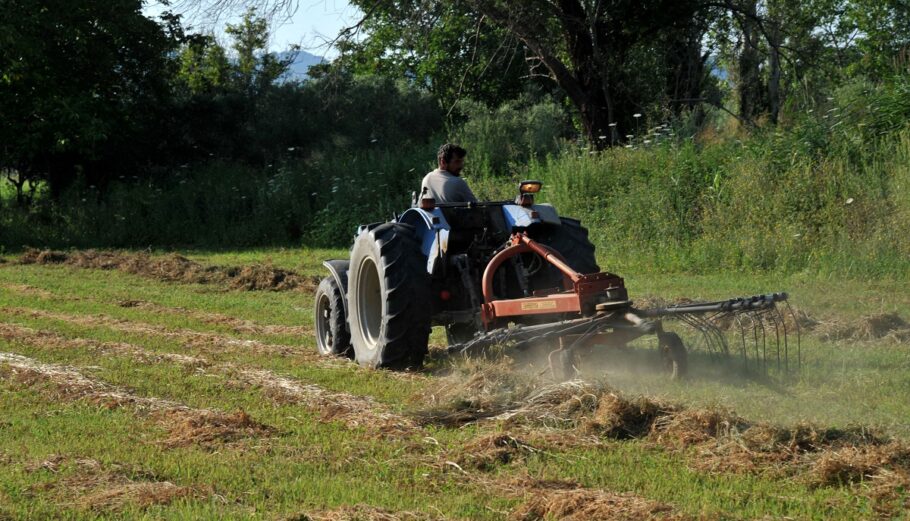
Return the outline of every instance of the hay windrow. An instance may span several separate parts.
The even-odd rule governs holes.
[[[536,384],[497,362],[470,368],[480,373],[475,375],[455,374],[441,379],[439,390],[433,392],[434,406],[416,412],[415,416],[422,423],[449,426],[495,422],[509,429],[509,435],[535,450],[545,447],[566,447],[595,446],[600,439],[638,439],[661,448],[685,454],[688,465],[700,471],[766,474],[800,479],[823,486],[840,486],[863,481],[878,480],[877,495],[893,499],[910,473],[906,447],[868,428],[821,428],[806,424],[784,427],[748,421],[731,411],[718,408],[687,408],[644,397],[627,397],[603,384],[575,381],[544,385]],[[477,446],[469,444],[448,458],[463,471],[486,470],[491,466],[527,456],[531,451],[523,452],[505,442],[496,445],[497,438],[479,438]]]
[[[262,388],[267,394],[280,403],[301,404],[318,415],[322,421],[338,421],[350,428],[363,428],[382,436],[403,436],[411,434],[418,430],[417,424],[409,418],[389,411],[370,397],[358,396],[341,392],[333,392],[313,384],[303,384],[289,378],[278,375],[266,370],[233,368],[233,374],[248,385]]]
[[[56,473],[68,471],[68,475],[57,482],[37,486],[45,492],[51,491],[59,503],[72,506],[78,509],[100,513],[117,513],[129,507],[144,509],[158,505],[166,505],[181,499],[202,499],[211,494],[207,487],[190,486],[180,486],[144,471],[133,469],[129,465],[105,464],[90,458],[77,458],[60,455],[52,455],[45,460],[26,465],[25,470],[30,473],[45,471]]]
[[[197,357],[176,353],[160,353],[146,350],[138,346],[122,342],[97,341],[83,338],[69,338],[52,332],[34,329],[16,324],[0,323],[0,337],[10,341],[23,342],[45,348],[49,347],[55,349],[92,349],[100,352],[130,356],[142,361],[154,363],[160,361],[175,363],[192,368],[210,366],[207,360]]]
[[[476,470],[483,472],[490,472],[499,465],[504,465],[524,461],[529,455],[541,452],[538,448],[519,438],[507,433],[495,433],[483,435],[474,438],[454,451],[448,451],[443,454],[442,467],[454,463],[460,471]]]
[[[0,353],[0,363],[6,366],[0,366],[0,378],[10,380],[27,387],[41,386],[54,398],[66,401],[82,400],[108,408],[128,407],[140,413],[146,413],[169,432],[169,437],[162,443],[168,447],[194,443],[202,445],[209,445],[231,442],[247,437],[256,437],[269,435],[275,432],[273,428],[253,421],[247,414],[241,411],[231,414],[209,409],[193,408],[181,403],[154,397],[136,395],[128,391],[87,377],[74,368],[53,364],[46,364],[30,358],[10,353]]]
[[[293,326],[269,324],[261,324],[253,321],[221,314],[180,307],[170,307],[146,301],[130,299],[119,301],[118,306],[126,308],[141,308],[154,313],[185,316],[195,319],[207,324],[225,326],[229,328],[236,333],[247,334],[280,335],[313,335],[313,328],[308,326]]]
[[[289,270],[262,264],[242,266],[205,266],[180,255],[174,253],[161,256],[154,256],[141,252],[101,251],[95,250],[77,250],[66,252],[49,250],[27,249],[19,259],[19,264],[64,265],[82,268],[122,271],[131,274],[168,282],[188,283],[217,285],[229,289],[253,291],[257,290],[280,291],[296,290],[313,291],[319,282],[313,277],[306,277]]]
[[[847,340],[856,341],[889,340],[896,342],[907,342],[910,338],[910,325],[901,317],[894,313],[882,313],[864,316],[857,320],[848,322],[835,320],[821,321],[813,332],[824,340],[833,341]]]
[[[317,511],[298,515],[287,518],[287,521],[426,521],[441,520],[445,518],[414,511],[397,511],[366,505],[355,505],[353,506],[345,506],[334,509]]]
[[[239,410],[231,414],[213,411],[192,412],[184,410],[171,410],[158,412],[154,418],[161,424],[167,427],[169,433],[168,437],[160,442],[162,446],[169,448],[184,447],[193,445],[212,446],[230,443],[246,438],[268,437],[277,433],[276,429],[256,421],[251,418],[246,412]]]
[[[172,339],[183,344],[187,347],[215,353],[223,353],[226,348],[242,349],[246,351],[264,354],[286,356],[300,356],[312,359],[321,364],[333,365],[346,364],[344,360],[321,357],[313,350],[298,346],[267,343],[256,340],[240,339],[208,332],[202,332],[189,329],[173,329],[160,325],[126,320],[102,314],[94,315],[76,315],[42,310],[10,307],[1,307],[0,311],[8,315],[32,318],[57,320],[81,326],[96,327],[104,327],[124,333],[162,337]]]
[[[531,482],[520,484],[526,500],[508,516],[511,521],[541,521],[553,519],[572,521],[602,520],[607,521],[618,520],[629,521],[652,520],[681,520],[690,518],[677,512],[669,505],[628,493],[614,493],[602,490],[583,488],[572,482]]]
[[[411,419],[391,412],[370,398],[343,393],[332,392],[313,384],[304,384],[290,378],[262,369],[243,368],[229,363],[213,363],[203,358],[177,354],[152,352],[132,344],[111,342],[98,342],[86,339],[63,337],[54,333],[34,330],[24,326],[0,323],[0,337],[15,341],[53,348],[89,348],[103,352],[129,356],[145,362],[173,362],[198,370],[214,371],[225,375],[229,381],[238,381],[249,387],[259,388],[276,402],[299,404],[314,412],[324,421],[340,421],[350,428],[365,428],[379,432],[382,436],[404,435],[412,432],[418,427]],[[89,384],[87,379],[79,379],[78,371],[70,368],[69,381],[66,385],[66,394],[78,395],[77,390],[85,387],[88,392],[93,393],[93,400],[115,398],[109,390],[102,393],[96,384]],[[126,393],[120,392],[111,404],[119,404],[121,400],[136,402],[134,398],[127,398]],[[26,378],[24,374],[20,374],[19,379]]]

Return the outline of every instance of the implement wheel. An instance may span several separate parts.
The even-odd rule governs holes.
[[[317,349],[320,354],[330,356],[343,356],[354,357],[350,342],[350,336],[347,330],[343,299],[344,295],[333,277],[326,277],[320,282],[315,295],[315,318]]]
[[[679,379],[683,378],[687,375],[688,367],[687,351],[681,339],[676,333],[670,332],[660,333],[658,346],[665,370],[669,375],[671,379]]]
[[[429,276],[426,271],[426,259],[421,252],[412,226],[399,223],[387,223],[360,234],[354,241],[348,275],[348,297],[350,334],[356,361],[363,366],[402,369],[420,366],[426,354],[431,325],[431,297]]]

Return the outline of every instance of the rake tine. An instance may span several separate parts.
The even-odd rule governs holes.
[[[714,324],[702,317],[697,317],[698,322],[702,325],[706,341],[711,345],[714,352],[718,357],[722,357],[726,355],[723,342],[720,341],[720,332]]]
[[[765,373],[767,373],[767,335],[765,327],[765,319],[764,317],[765,313],[761,311],[756,317],[761,328],[762,348],[762,356],[761,365]]]
[[[705,329],[704,325],[700,323],[696,317],[692,315],[683,315],[679,318],[685,323],[695,330],[700,333],[705,343],[706,349],[710,352],[714,352],[714,347],[709,337],[708,331]]]
[[[742,350],[743,362],[746,369],[748,369],[748,362],[746,341],[746,337],[745,328],[740,318],[740,314],[734,314],[733,317],[740,329],[740,333]]]
[[[722,355],[722,352],[716,344],[713,338],[713,334],[714,326],[702,318],[696,315],[686,315],[686,321],[701,333],[707,347],[710,352],[716,356]]]
[[[781,369],[780,342],[780,328],[783,327],[786,336],[786,325],[781,314],[779,308],[775,307],[773,308],[774,312],[772,315],[775,331],[776,342],[775,342],[777,358],[777,370],[780,371]]]
[[[712,331],[720,344],[723,352],[725,355],[729,356],[730,352],[726,336],[718,327],[714,325],[721,317],[728,317],[731,315],[727,312],[715,313],[711,318],[706,320],[708,322],[712,325]]]
[[[786,301],[786,305],[795,325],[797,336],[797,368],[800,369],[801,367],[801,329],[799,323],[798,317],[790,305],[789,301]]]

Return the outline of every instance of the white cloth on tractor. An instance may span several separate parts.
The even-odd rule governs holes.
[[[435,199],[436,203],[465,202],[477,202],[473,193],[464,179],[449,172],[444,170],[436,169],[425,176],[421,184],[421,188],[419,197],[422,199],[427,197]]]

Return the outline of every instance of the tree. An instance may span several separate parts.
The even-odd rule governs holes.
[[[231,46],[236,54],[235,58],[236,62],[232,69],[234,80],[239,88],[252,94],[271,85],[283,75],[294,60],[294,56],[278,59],[276,55],[268,52],[269,36],[269,24],[266,18],[258,16],[254,7],[246,10],[239,24],[227,24],[225,31],[232,39]],[[296,51],[298,47],[294,46],[291,51]]]
[[[336,41],[341,57],[334,62],[314,71],[318,74],[336,73],[341,69],[356,74],[377,74],[397,79],[406,78],[413,84],[431,92],[446,113],[451,113],[458,100],[469,99],[494,107],[519,96],[527,87],[529,80],[524,62],[526,49],[518,39],[463,2],[426,2],[422,0],[404,0],[396,2],[377,2],[370,0],[354,0],[353,4],[371,14],[363,20],[359,33],[367,35],[361,39],[353,32],[344,35]]]
[[[151,151],[144,151],[134,139],[155,125],[162,101],[167,99],[172,71],[170,56],[180,35],[175,18],[166,16],[162,24],[144,17],[141,0],[3,0],[0,6],[0,89],[0,170],[14,171],[20,201],[25,180],[48,179],[54,194],[73,179],[78,170],[103,182],[103,173],[113,165],[133,164]]]

